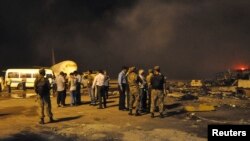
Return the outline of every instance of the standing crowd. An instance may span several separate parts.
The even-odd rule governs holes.
[[[166,94],[165,77],[161,74],[159,66],[155,66],[153,70],[152,69],[148,70],[148,74],[147,77],[145,71],[141,69],[137,71],[136,67],[123,67],[121,71],[118,76],[118,89],[120,94],[119,97],[119,110],[124,111],[129,111],[128,115],[133,115],[133,112],[137,116],[141,115],[142,113],[146,113],[150,112],[152,119],[155,115],[155,112],[158,106],[159,107],[160,117],[164,117],[163,110],[164,112],[164,98]],[[98,109],[102,109],[107,108],[106,99],[108,98],[109,84],[110,79],[106,71],[99,70],[97,74],[93,74],[92,70],[89,70],[86,75],[82,76],[77,71],[70,73],[68,78],[66,73],[62,72],[57,76],[56,76],[52,82],[52,89],[53,93],[57,95],[57,106],[62,107],[66,106],[65,102],[67,90],[69,91],[71,99],[70,105],[75,106],[80,105],[82,101],[81,98],[81,91],[82,79],[87,80],[87,88],[90,99],[90,105],[92,106],[98,105]],[[53,120],[53,115],[51,111],[51,107],[50,94],[51,85],[48,80],[45,76],[45,70],[40,68],[39,72],[39,76],[36,78],[34,87],[36,92],[38,96],[39,105],[40,109],[40,119],[39,123],[44,124],[44,113],[45,109],[51,123]],[[135,113],[133,111],[135,105]]]
[[[128,115],[133,115],[133,106],[135,106],[135,115],[138,116],[142,113],[146,113],[150,112],[151,113],[151,117],[154,118],[157,107],[159,107],[160,117],[163,118],[164,116],[163,111],[164,113],[164,98],[167,93],[166,88],[166,78],[161,74],[159,66],[155,66],[153,70],[151,69],[148,70],[148,74],[146,77],[145,71],[141,68],[138,72],[136,68],[137,67],[123,67],[121,72],[119,73],[118,78],[118,88],[120,93],[119,102],[119,110],[125,111],[129,111]]]

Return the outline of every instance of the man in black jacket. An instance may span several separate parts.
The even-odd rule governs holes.
[[[158,101],[160,116],[162,118],[164,117],[163,113],[164,109],[164,99],[166,92],[165,80],[164,76],[160,73],[160,68],[159,66],[155,66],[154,69],[154,73],[150,81],[151,87],[152,88],[151,95],[151,106],[150,110],[152,119],[154,116],[155,108]]]

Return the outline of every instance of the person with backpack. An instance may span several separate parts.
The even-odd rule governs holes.
[[[45,117],[44,113],[44,109],[45,109],[48,117],[49,117],[49,121],[52,122],[54,121],[52,111],[51,113],[51,108],[50,91],[50,84],[48,78],[45,78],[45,68],[44,70],[43,68],[39,70],[39,74],[35,80],[34,87],[35,91],[37,94],[38,99],[39,103],[39,111],[40,119],[39,124],[44,124],[44,117]]]

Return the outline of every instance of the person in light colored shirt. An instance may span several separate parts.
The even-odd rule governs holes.
[[[99,101],[99,108],[97,109],[101,109],[106,108],[106,99],[104,91],[104,85],[105,77],[102,70],[97,71],[99,72],[98,75],[96,75],[93,82],[92,89],[94,89],[96,85],[97,89],[97,94],[99,98],[98,97]],[[103,97],[103,101],[102,103],[102,99]],[[103,105],[104,107],[101,106]]]
[[[60,72],[60,73],[56,78],[57,92],[57,101],[58,107],[65,106],[65,101],[63,97],[64,97],[65,83],[64,72]]]
[[[77,104],[77,97],[76,93],[77,89],[77,79],[74,75],[74,73],[70,73],[69,84],[69,88],[71,99],[71,106],[76,106]]]
[[[124,66],[123,66],[121,71],[118,76],[118,85],[119,95],[120,93],[119,98],[119,110],[127,110],[129,103],[128,105],[129,98],[128,94],[129,94],[127,90],[128,89],[127,78],[126,79],[126,74],[128,70],[128,67]],[[127,91],[127,109],[125,106],[126,92]]]
[[[139,72],[139,77],[141,81],[139,82],[140,98],[140,111],[142,112],[146,112],[147,110],[147,89],[146,91],[147,87],[147,83],[144,70],[142,69],[140,69]]]

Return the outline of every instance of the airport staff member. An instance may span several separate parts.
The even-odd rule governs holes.
[[[65,92],[66,94],[65,89],[65,81],[66,81],[64,77],[64,72],[60,72],[60,73],[56,78],[56,82],[55,80],[57,87],[57,103],[58,107],[65,106],[65,100],[64,95],[66,95]]]
[[[126,99],[125,95],[126,91],[128,88],[126,74],[128,70],[128,67],[124,67],[126,66],[122,67],[122,71],[119,73],[118,78],[118,85],[119,95],[120,93],[119,98],[119,110],[126,110],[125,103],[125,97]],[[127,109],[129,106],[127,102],[127,104]]]
[[[40,68],[39,73],[38,77],[35,79],[34,88],[36,93],[37,93],[39,104],[40,112],[39,110],[40,118],[39,124],[44,124],[44,116],[45,118],[44,111],[44,107],[46,110],[47,115],[49,118],[51,123],[52,121],[53,123],[53,115],[51,111],[50,91],[50,84],[48,79],[46,78],[45,77],[45,69],[41,69]]]
[[[105,77],[103,71],[104,70],[99,70],[99,71],[98,75],[96,75],[93,82],[92,89],[96,88],[94,87],[97,86],[97,94],[99,98],[98,97],[99,101],[99,108],[97,109],[103,109],[102,105],[103,103],[104,108],[106,108],[106,99],[104,89],[104,85]],[[103,98],[103,102],[102,103],[102,98]]]
[[[11,93],[11,84],[12,82],[9,75],[6,80],[6,84],[8,91],[8,93]]]
[[[162,118],[164,117],[163,113],[164,109],[164,97],[166,93],[165,79],[163,75],[160,72],[160,68],[159,66],[155,66],[154,69],[154,73],[150,81],[152,90],[151,93],[151,107],[150,111],[151,113],[151,117],[154,118],[154,114],[156,105],[158,100],[160,116]]]

